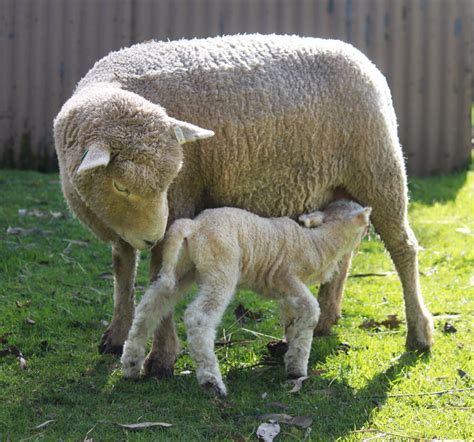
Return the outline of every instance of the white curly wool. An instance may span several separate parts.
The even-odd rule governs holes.
[[[184,315],[189,351],[196,364],[197,379],[200,384],[215,389],[220,395],[227,395],[214,351],[214,342],[216,329],[238,285],[254,290],[279,302],[282,320],[288,345],[285,361],[287,376],[296,378],[306,375],[313,333],[320,315],[319,304],[305,284],[326,282],[331,278],[343,256],[352,252],[367,231],[371,209],[362,207],[353,202],[341,200],[329,205],[325,212],[318,212],[301,217],[318,220],[319,227],[312,229],[300,226],[289,218],[262,218],[241,209],[229,208],[206,210],[194,220],[183,219],[175,222],[168,230],[163,247],[163,265],[159,278],[147,291],[138,307],[122,356],[123,371],[126,377],[138,377],[145,357],[144,347],[147,338],[173,310],[185,289],[194,278],[198,283],[199,291],[197,297],[188,307]]]
[[[275,35],[239,35],[203,39],[143,43],[110,54],[98,62],[80,82],[74,94],[65,104],[55,120],[54,132],[64,194],[72,211],[103,240],[113,242],[115,285],[115,307],[112,322],[101,346],[101,351],[114,352],[124,343],[133,315],[133,291],[137,249],[152,247],[163,235],[167,225],[179,218],[194,218],[202,209],[227,206],[243,208],[261,216],[295,216],[321,209],[342,195],[373,208],[372,221],[394,262],[402,283],[407,315],[407,347],[425,350],[432,346],[432,320],[423,303],[418,279],[417,242],[407,220],[407,187],[403,158],[397,135],[397,125],[389,89],[383,76],[365,56],[353,47],[340,41]],[[340,315],[341,299],[350,259],[346,255],[330,282],[322,285],[319,294],[321,316],[316,332],[326,334]],[[153,348],[148,358],[149,374],[171,372],[177,349],[172,320],[169,316],[156,334]],[[152,252],[151,277],[156,278],[161,262],[161,247],[158,243]]]

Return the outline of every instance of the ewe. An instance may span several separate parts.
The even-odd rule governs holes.
[[[147,338],[166,316],[170,315],[185,290],[194,280],[198,282],[199,291],[197,297],[188,307],[184,317],[190,354],[196,363],[198,383],[226,396],[226,389],[220,373],[217,359],[213,351],[216,328],[238,285],[251,289],[279,301],[288,347],[285,357],[286,374],[292,378],[306,375],[314,328],[318,322],[320,312],[318,303],[305,284],[324,283],[329,281],[342,258],[356,247],[367,230],[371,208],[364,208],[353,202],[342,200],[329,205],[324,214],[318,212],[300,217],[307,226],[322,224],[314,229],[303,228],[289,218],[262,218],[241,209],[229,208],[205,210],[194,220],[183,219],[175,221],[167,232],[163,246],[163,266],[158,279],[147,291],[137,309],[121,359],[125,377],[138,377],[145,355],[145,346]]]
[[[418,279],[417,242],[407,220],[407,187],[403,158],[397,135],[397,125],[389,89],[383,76],[365,56],[350,45],[333,40],[271,35],[244,35],[168,42],[148,42],[114,52],[97,62],[80,83],[55,120],[54,131],[63,191],[72,211],[103,240],[111,242],[115,277],[113,318],[100,346],[102,352],[120,352],[132,322],[134,306],[134,282],[138,249],[152,247],[164,234],[166,225],[180,218],[194,218],[202,209],[225,206],[240,207],[262,216],[294,216],[324,208],[341,190],[352,199],[373,208],[372,221],[394,262],[402,283],[407,317],[407,347],[425,350],[432,346],[432,319],[424,305]],[[156,331],[153,346],[146,363],[147,374],[159,376],[172,373],[177,350],[177,339],[171,314]],[[321,287],[319,294],[321,314],[316,331],[325,335],[340,315],[340,304],[350,256],[346,254],[332,279]],[[152,252],[150,275],[155,280],[161,264],[161,245],[157,243]]]

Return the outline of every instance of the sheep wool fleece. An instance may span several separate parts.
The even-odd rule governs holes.
[[[159,238],[166,224],[183,217],[192,218],[204,208],[230,206],[242,208],[262,216],[294,216],[323,208],[341,192],[363,205],[373,207],[372,221],[393,260],[403,286],[408,328],[407,344],[409,348],[428,349],[432,346],[432,320],[423,302],[418,279],[417,242],[407,220],[407,189],[405,169],[390,92],[384,77],[363,54],[350,45],[339,41],[274,35],[239,35],[203,39],[143,43],[110,54],[98,62],[82,80],[55,120],[55,139],[65,196],[75,214],[102,239],[113,242],[114,269],[116,273],[113,320],[102,341],[101,352],[120,351],[133,318],[133,283],[137,258],[135,250]],[[339,316],[343,288],[350,260],[347,256],[332,280],[321,286],[319,297],[321,312],[317,333],[327,333]],[[157,330],[153,347],[146,363],[148,374],[159,375],[170,372],[176,355],[176,336],[170,316]],[[98,134],[108,141],[95,151],[107,150],[106,158],[80,166],[88,145]],[[122,177],[129,179],[131,194],[118,205],[112,182]],[[162,261],[159,243],[152,252],[151,275],[155,279]],[[183,129],[185,141],[178,142],[180,131],[172,133],[177,124]]]

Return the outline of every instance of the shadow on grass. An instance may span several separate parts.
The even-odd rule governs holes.
[[[410,200],[414,202],[429,206],[438,203],[443,203],[454,200],[459,192],[462,188],[467,180],[468,170],[464,170],[455,174],[443,175],[424,178],[411,178],[409,181]],[[473,163],[469,170],[474,170]]]
[[[256,414],[273,413],[286,413],[293,416],[300,415],[310,416],[313,420],[312,434],[319,438],[332,440],[352,434],[356,430],[370,427],[373,415],[382,408],[388,398],[389,393],[393,385],[403,372],[419,363],[426,363],[429,359],[429,355],[420,355],[410,352],[402,354],[397,361],[368,381],[365,387],[359,390],[353,388],[347,382],[338,380],[329,380],[322,377],[314,377],[307,381],[300,393],[282,396],[281,402],[289,406],[285,411],[265,408]],[[251,394],[251,389],[255,389],[255,382],[259,384],[258,393],[251,399],[253,403],[258,403],[258,396],[264,392],[274,392],[276,388],[282,390],[281,382],[284,377],[284,371],[281,367],[275,371],[268,369],[263,370],[261,374],[250,376],[240,373],[232,373],[228,383],[234,400],[238,402]],[[324,364],[327,358],[341,351],[341,344],[337,337],[332,336],[315,340],[316,344],[313,348],[311,365],[318,361]],[[232,391],[233,384],[244,385],[245,391]],[[279,382],[275,382],[275,377],[279,377]],[[240,398],[235,397],[240,394]]]
[[[32,409],[40,410],[44,420],[54,417],[58,422],[46,434],[68,438],[88,437],[97,438],[122,438],[124,430],[116,423],[134,423],[140,421],[161,421],[173,423],[173,428],[148,430],[139,433],[145,437],[148,431],[150,438],[166,435],[167,440],[224,440],[240,433],[254,437],[255,430],[259,423],[258,416],[265,413],[286,413],[294,416],[305,415],[313,419],[312,434],[332,439],[349,435],[356,429],[369,428],[372,417],[385,403],[392,385],[406,369],[428,359],[412,353],[405,353],[389,367],[369,380],[364,388],[356,390],[341,375],[337,381],[315,376],[306,382],[301,392],[289,395],[289,386],[284,384],[285,377],[282,365],[255,369],[231,369],[227,377],[230,398],[224,400],[216,399],[206,395],[197,384],[194,374],[158,381],[151,379],[132,381],[123,379],[120,372],[119,360],[111,356],[97,356],[72,377],[55,380],[54,372],[44,377],[44,385],[37,385],[37,392],[29,403]],[[315,340],[311,365],[318,361],[322,363],[341,350],[341,343],[336,335]],[[289,406],[287,410],[270,409],[270,401],[278,401]],[[282,433],[289,428],[283,425]]]

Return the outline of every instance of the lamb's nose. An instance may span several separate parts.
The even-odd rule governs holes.
[[[152,241],[144,240],[145,244],[150,247],[153,247],[156,243],[156,241]]]

